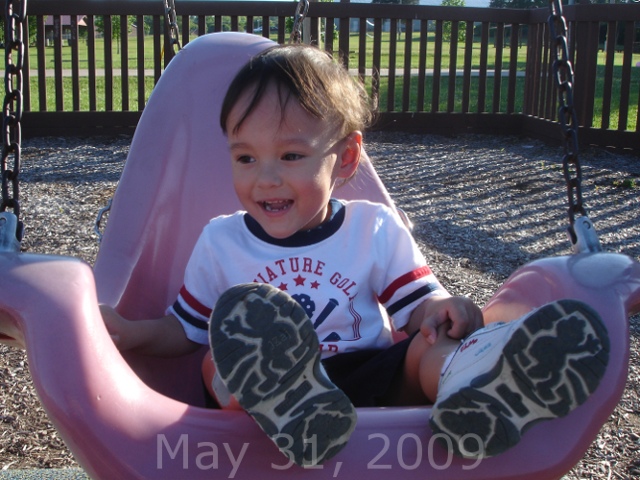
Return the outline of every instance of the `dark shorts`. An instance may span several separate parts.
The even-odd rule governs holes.
[[[370,349],[334,355],[321,361],[327,374],[333,383],[345,393],[356,407],[365,407],[388,406],[388,399],[399,386],[402,378],[402,369],[408,348],[415,334],[410,337],[400,341],[386,349]],[[203,381],[203,387],[205,391],[205,403],[208,408],[219,408],[217,403]]]
[[[413,336],[411,336],[386,349],[376,349],[364,350],[339,354],[327,358],[322,361],[324,367],[331,381],[345,393],[356,407],[388,406],[385,401],[393,393],[393,389],[398,388],[402,377],[402,369],[408,348]]]

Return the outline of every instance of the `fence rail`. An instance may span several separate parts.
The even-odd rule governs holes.
[[[462,132],[524,134],[559,140],[559,128],[555,125],[557,96],[551,69],[546,9],[527,10],[343,3],[312,3],[302,36],[338,57],[366,86],[379,112],[378,129],[441,133]],[[28,0],[28,10],[35,33],[25,52],[24,135],[90,135],[121,132],[132,133],[152,88],[173,55],[164,18],[164,3],[159,0],[61,0],[57,1]],[[569,30],[570,52],[575,68],[574,103],[579,114],[581,139],[593,144],[640,151],[640,9],[635,5],[578,5],[565,7]],[[245,31],[286,43],[296,2],[222,2],[177,0],[182,46],[201,34],[226,30]]]

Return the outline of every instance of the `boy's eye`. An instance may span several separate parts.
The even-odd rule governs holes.
[[[253,157],[246,155],[241,155],[236,158],[236,160],[238,163],[245,164],[251,163],[255,161]]]
[[[288,153],[284,155],[283,154],[282,159],[286,161],[291,161],[298,160],[304,157],[302,156],[304,155],[293,153]]]

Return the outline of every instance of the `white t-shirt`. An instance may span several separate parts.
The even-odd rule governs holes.
[[[387,348],[393,344],[391,321],[397,330],[406,325],[413,309],[427,297],[435,295],[445,296],[449,295],[433,274],[407,228],[393,211],[384,205],[363,201],[342,202],[332,199],[332,218],[313,230],[298,232],[285,240],[271,237],[245,212],[214,218],[204,229],[196,244],[186,269],[184,283],[176,302],[167,310],[180,320],[189,339],[200,344],[208,344],[208,323],[212,308],[221,294],[234,285],[253,282],[268,283],[288,293],[303,307],[314,324],[319,340],[323,357],[346,352],[371,348]]]

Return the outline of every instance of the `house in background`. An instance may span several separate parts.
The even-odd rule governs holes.
[[[56,25],[54,23],[54,16],[48,15],[45,19],[45,40],[46,46],[52,46],[54,41]],[[60,28],[62,28],[62,34],[61,38],[69,44],[71,43],[71,25],[72,15],[60,15]],[[86,28],[86,24],[84,21],[85,15],[76,15],[78,28]]]

